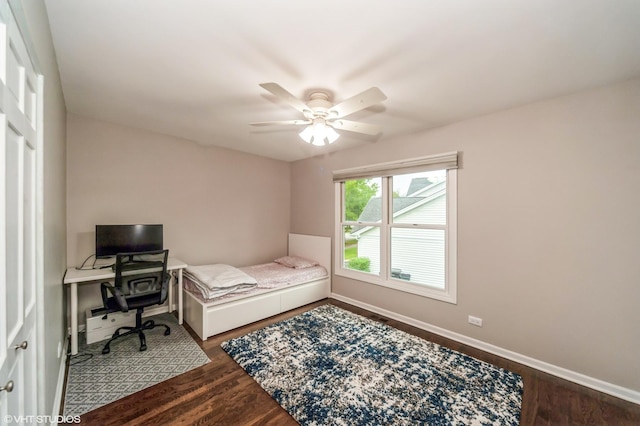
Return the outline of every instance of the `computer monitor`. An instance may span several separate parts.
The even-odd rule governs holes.
[[[96,258],[102,258],[109,257],[121,253],[162,250],[164,248],[163,243],[163,224],[136,224],[134,225],[96,225]]]

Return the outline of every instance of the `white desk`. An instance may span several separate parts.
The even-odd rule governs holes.
[[[71,268],[67,269],[63,283],[70,286],[71,335],[71,355],[76,355],[78,351],[78,306],[77,285],[81,284],[99,281],[107,281],[111,280],[115,277],[115,273],[110,267],[102,269],[79,270],[75,268]],[[183,288],[182,273],[183,269],[187,267],[187,264],[174,258],[168,258],[167,270],[176,272],[177,276],[178,290],[178,323],[183,324],[183,312],[182,308],[183,304]],[[173,288],[172,284],[173,280],[170,280],[170,284],[168,297],[169,301],[169,310],[171,310],[173,303]]]

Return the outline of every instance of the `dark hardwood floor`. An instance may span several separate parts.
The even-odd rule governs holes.
[[[331,303],[369,318],[386,323],[394,327],[522,375],[524,386],[521,425],[640,425],[640,406],[558,378],[522,365],[396,321],[332,299],[328,299],[211,338],[202,343],[189,328],[185,326],[211,359],[211,363],[90,412],[81,417],[81,424],[88,425],[297,425],[294,420],[219,347],[221,342],[293,316],[325,303]]]

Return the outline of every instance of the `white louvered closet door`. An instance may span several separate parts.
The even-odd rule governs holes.
[[[0,387],[0,424],[16,424],[20,416],[36,415],[38,408],[36,310],[36,179],[38,135],[38,95],[40,85],[24,42],[6,0],[0,0],[0,138],[0,161],[2,173],[0,179]]]

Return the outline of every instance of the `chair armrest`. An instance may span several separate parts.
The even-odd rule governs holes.
[[[113,296],[113,287],[110,283],[106,282],[102,282],[100,287],[103,304],[106,308],[108,298],[107,291],[109,290],[112,294]]]
[[[114,299],[119,306],[122,312],[128,312],[128,305],[125,297],[119,288],[115,287],[108,282],[102,282],[101,285],[101,291],[103,302],[103,304],[106,308],[107,304],[107,289],[111,293]]]

